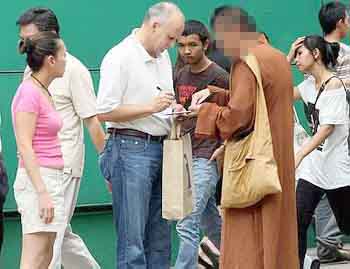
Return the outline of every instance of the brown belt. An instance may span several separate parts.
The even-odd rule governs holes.
[[[107,128],[107,132],[113,136],[120,135],[130,136],[140,138],[147,140],[158,142],[163,142],[163,140],[167,137],[165,136],[154,136],[137,130],[129,129]]]

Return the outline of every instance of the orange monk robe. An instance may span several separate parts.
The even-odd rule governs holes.
[[[297,226],[295,192],[294,159],[293,144],[293,90],[292,75],[284,54],[268,45],[261,44],[250,51],[256,56],[261,70],[262,82],[265,95],[272,137],[274,155],[277,163],[279,176],[283,190],[281,194],[267,196],[255,206],[243,209],[224,209],[220,269],[297,269],[299,265],[298,261],[297,240]],[[220,137],[224,139],[237,139],[250,132],[254,126],[257,83],[255,77],[250,69],[243,61],[239,60],[236,64],[231,74],[231,88],[228,93],[217,88],[211,88],[211,92],[217,92],[213,97],[215,103],[205,103],[200,109],[195,133],[200,137]]]

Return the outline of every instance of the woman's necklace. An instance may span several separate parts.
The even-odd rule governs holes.
[[[52,96],[47,87],[37,78],[32,74],[31,73],[31,77],[45,90],[46,90],[46,91],[51,98]]]

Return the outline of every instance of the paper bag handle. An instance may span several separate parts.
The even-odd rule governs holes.
[[[174,119],[172,122],[171,129],[169,137],[170,140],[176,140],[180,139],[181,131],[181,124],[180,122],[176,122]]]
[[[191,188],[191,184],[190,171],[189,162],[187,157],[186,154],[184,154],[185,166],[188,177],[188,185],[187,185],[190,190]]]

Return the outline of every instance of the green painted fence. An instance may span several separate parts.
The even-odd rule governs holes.
[[[10,106],[11,100],[21,79],[21,74],[8,74],[2,72],[17,70],[23,70],[25,64],[23,57],[17,54],[16,46],[18,38],[18,30],[15,24],[16,19],[25,9],[35,6],[46,6],[52,8],[58,15],[61,25],[61,33],[69,51],[80,59],[90,68],[98,68],[105,53],[115,44],[141,23],[143,15],[147,7],[156,2],[148,0],[127,1],[107,0],[71,0],[48,0],[44,1],[34,0],[3,1],[1,6],[0,27],[1,38],[0,47],[0,111],[2,118],[2,124],[0,131],[3,143],[3,150],[11,186],[14,180],[17,163],[16,158],[16,150],[10,118]],[[286,53],[291,43],[296,37],[309,34],[320,33],[317,14],[322,1],[318,0],[224,0],[179,0],[174,2],[180,6],[188,19],[197,19],[207,23],[210,15],[216,6],[224,4],[236,4],[245,8],[255,17],[260,30],[265,31],[269,36],[273,45]],[[84,239],[103,269],[114,269],[115,243],[111,212],[100,212],[100,213],[76,215],[73,220],[73,227]],[[110,203],[110,196],[107,192],[104,183],[97,166],[97,157],[89,138],[86,134],[87,155],[83,181],[79,198],[79,205],[100,204]],[[0,261],[0,269],[13,269],[19,267],[20,247],[20,224],[18,218],[7,220],[5,224],[6,236]],[[5,208],[9,211],[15,210],[15,204],[11,187]],[[173,261],[176,255],[177,240],[173,232]],[[99,76],[98,72],[92,72],[94,83],[97,90]],[[300,81],[303,77],[294,69],[295,83]],[[298,103],[298,112],[304,119]],[[174,60],[175,52],[172,48],[171,54]]]
[[[141,23],[146,8],[157,1],[148,0],[128,1],[105,0],[101,1],[91,0],[87,1],[79,0],[70,1],[66,0],[55,1],[51,0],[44,1],[32,0],[15,0],[2,3],[2,14],[0,18],[0,31],[1,35],[0,50],[0,72],[15,70],[23,70],[25,64],[23,56],[18,55],[16,48],[18,37],[18,29],[15,24],[16,19],[25,9],[35,6],[47,6],[51,8],[57,13],[61,26],[61,33],[69,51],[80,59],[90,68],[98,68],[105,53],[115,44]],[[287,53],[290,44],[297,36],[320,32],[317,16],[321,1],[317,0],[249,0],[244,1],[194,0],[173,1],[179,5],[188,19],[198,19],[208,24],[210,14],[217,5],[226,4],[237,4],[247,9],[255,18],[260,29],[267,32],[274,46]],[[11,100],[21,79],[21,75],[0,73],[0,111],[2,118],[2,125],[0,131],[3,143],[3,151],[11,185],[14,179],[17,163],[15,142],[10,117],[10,108]],[[79,199],[79,205],[110,203],[110,198],[97,167],[97,157],[91,143],[90,138],[86,135],[87,150],[85,171]],[[5,206],[6,210],[15,210],[15,205],[11,189]],[[92,72],[96,89],[98,84],[98,72]],[[301,79],[301,75],[294,71],[296,82]],[[173,48],[171,54],[174,60],[175,52]]]

